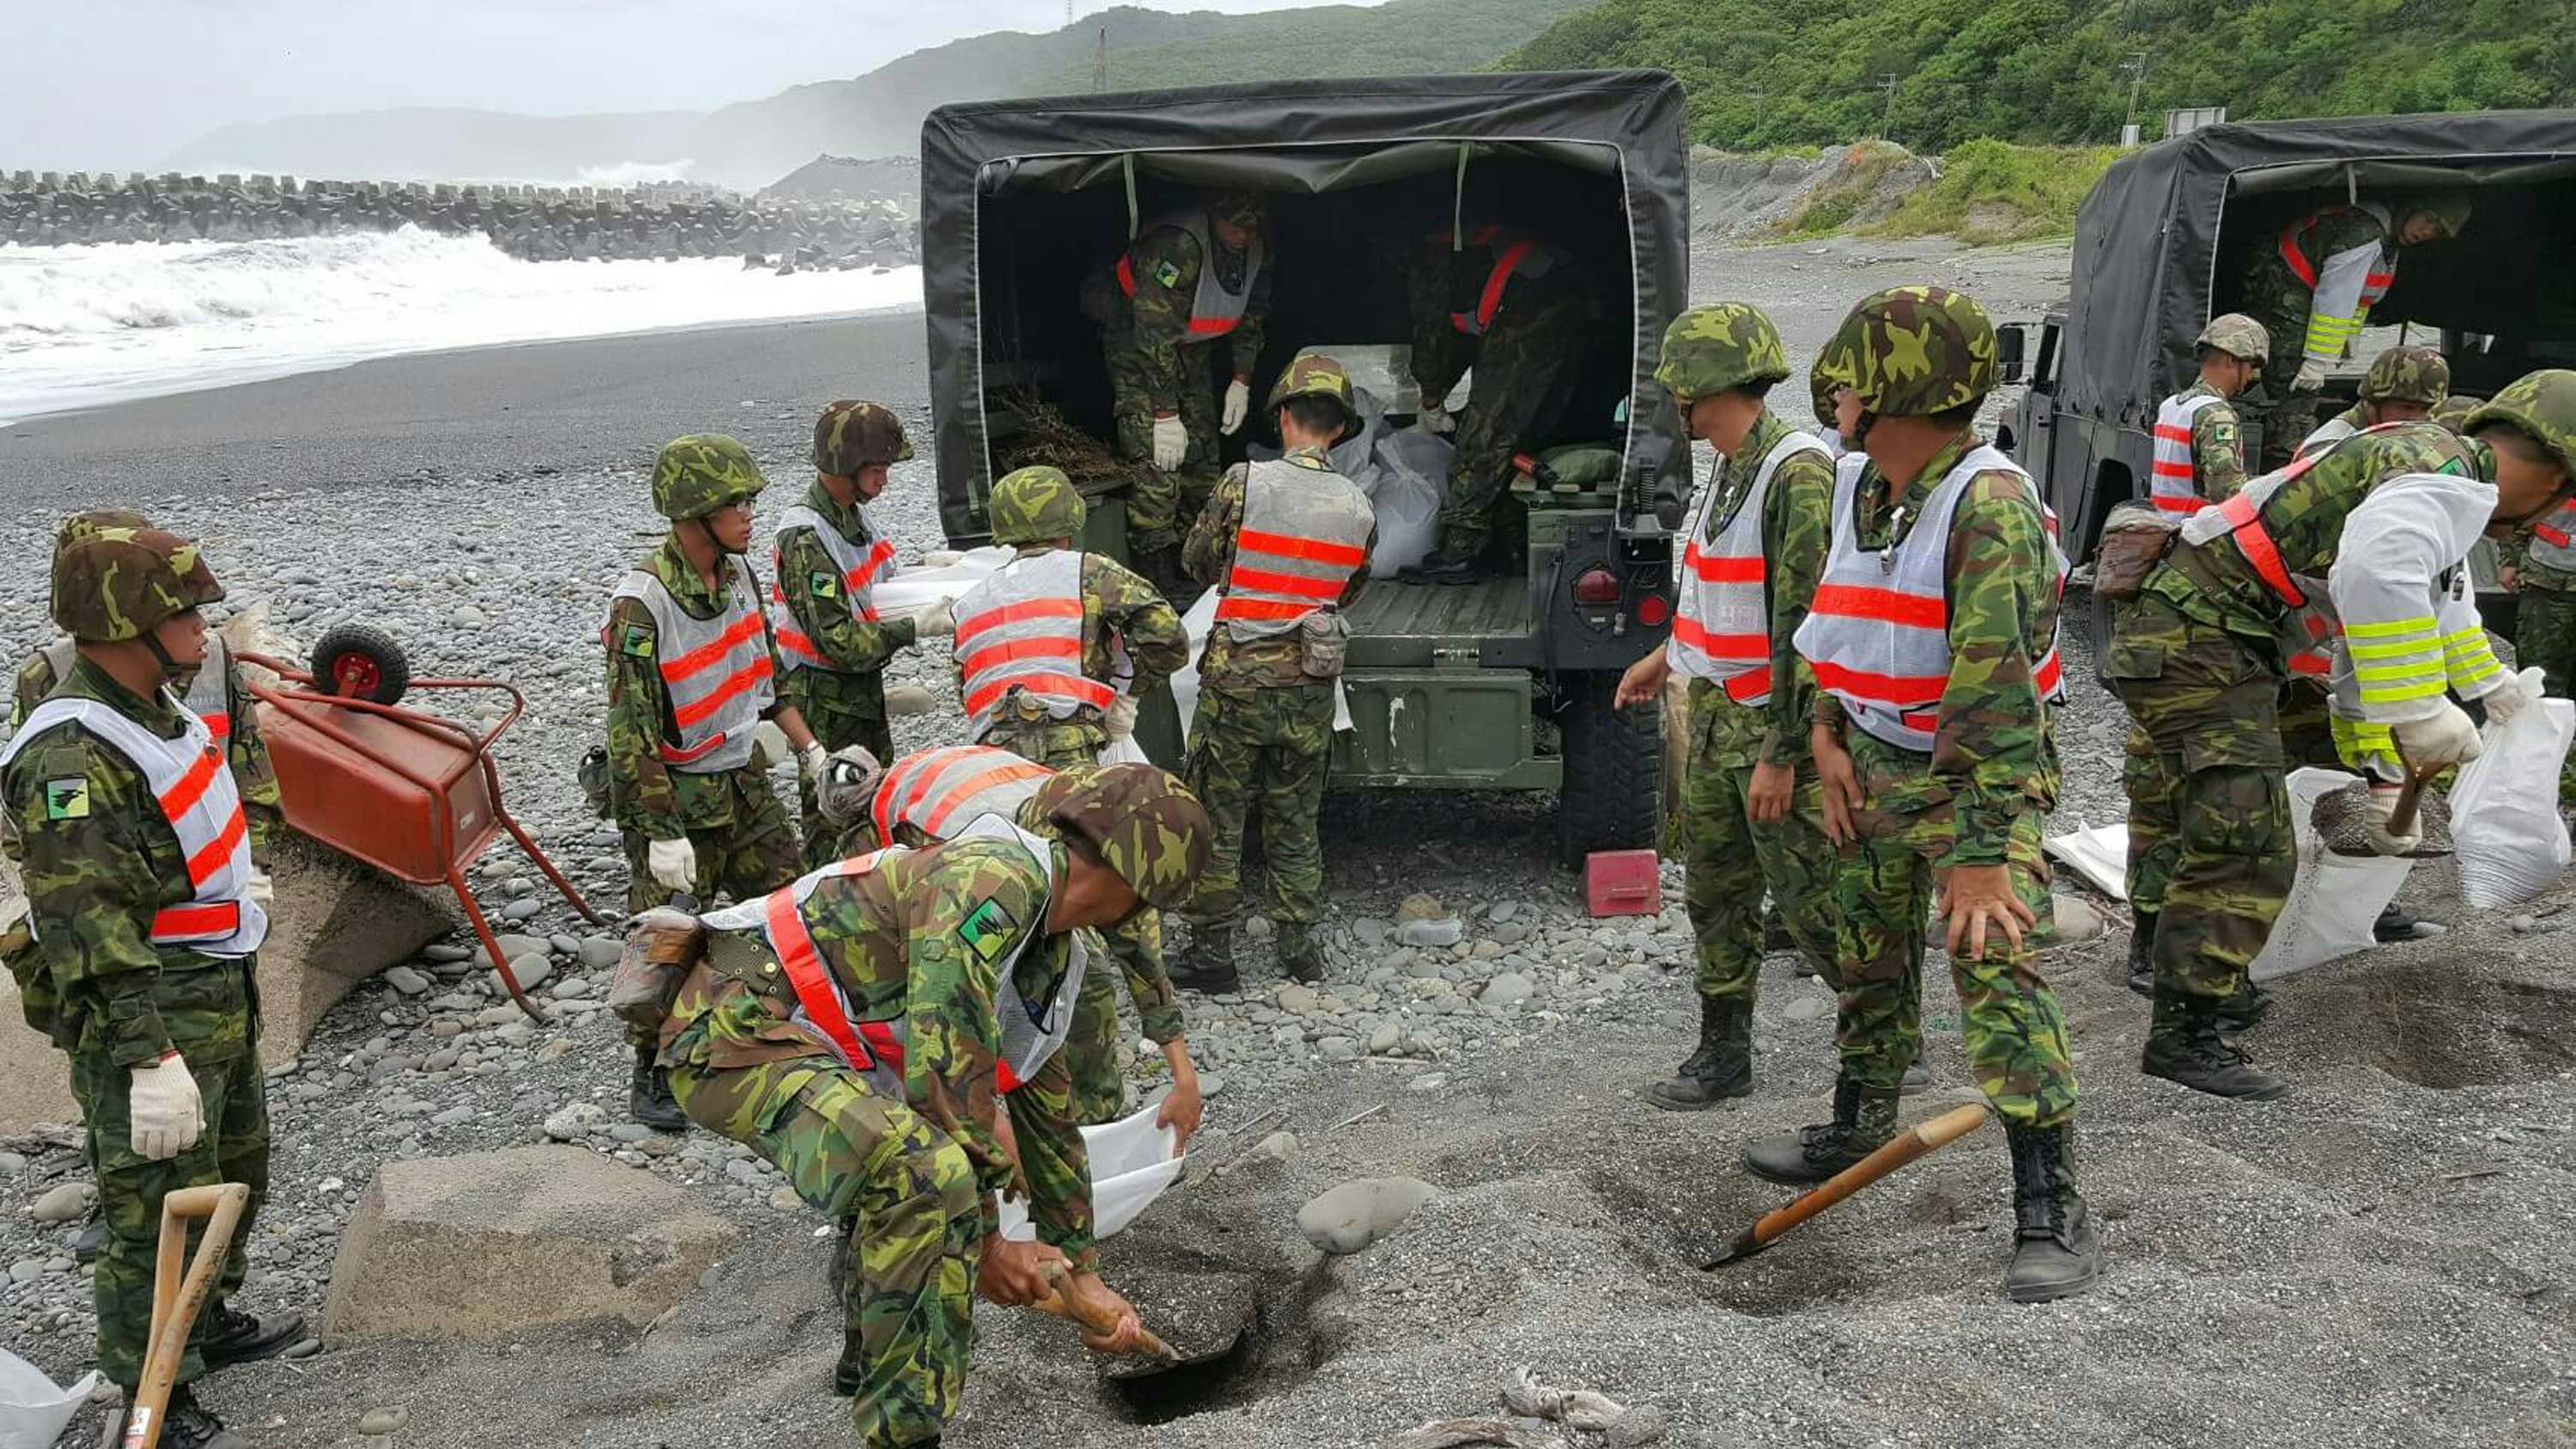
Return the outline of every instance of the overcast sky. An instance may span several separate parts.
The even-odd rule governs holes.
[[[770,94],[793,84],[855,76],[911,50],[993,30],[1048,31],[1063,24],[1064,0],[5,0],[7,41],[0,44],[0,169],[150,169],[174,148],[229,122],[396,106],[454,105],[542,114],[675,109],[702,110]],[[1287,8],[1315,0],[1128,0],[1157,9],[1243,12]],[[1076,0],[1078,15],[1101,9],[1100,0]]]

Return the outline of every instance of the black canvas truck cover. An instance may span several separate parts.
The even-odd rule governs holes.
[[[2219,125],[2153,145],[2114,164],[2079,208],[2067,331],[2069,349],[2058,365],[2058,406],[2083,415],[2143,425],[2143,415],[2197,372],[2192,341],[2211,314],[2239,307],[2238,279],[2258,248],[2319,204],[2352,196],[2467,186],[2479,204],[2463,239],[2409,249],[2395,288],[2373,311],[2373,324],[2405,321],[2470,332],[2515,334],[2529,331],[2534,319],[2576,312],[2576,269],[2568,265],[2576,235],[2576,110],[2438,114]]]
[[[994,328],[1016,325],[989,296],[980,226],[993,199],[1037,192],[1096,192],[1121,199],[1117,227],[1042,242],[1109,260],[1134,224],[1138,189],[1247,187],[1280,198],[1323,196],[1410,177],[1443,187],[1488,167],[1543,162],[1614,181],[1627,236],[1628,329],[1622,527],[1670,529],[1686,495],[1687,448],[1669,400],[1652,378],[1664,327],[1688,302],[1687,112],[1680,84],[1662,71],[1622,71],[1341,79],[959,104],[935,109],[924,122],[921,171],[924,275],[935,455],[944,528],[953,540],[983,538],[990,479],[984,347]],[[1317,336],[1291,344],[1353,340]]]

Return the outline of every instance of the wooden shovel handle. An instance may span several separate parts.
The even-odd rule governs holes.
[[[121,1441],[122,1449],[155,1449],[163,1427],[163,1417],[191,1331],[214,1288],[234,1234],[249,1205],[249,1187],[240,1183],[221,1183],[174,1190],[163,1196],[146,1358]],[[188,1223],[199,1220],[207,1222],[192,1261],[187,1256]]]
[[[1050,1295],[1031,1304],[1036,1310],[1072,1322],[1098,1336],[1111,1336],[1118,1327],[1115,1318],[1094,1312],[1094,1305],[1077,1299],[1068,1291],[1069,1271],[1060,1260],[1049,1259],[1042,1263],[1040,1270],[1050,1289]],[[1140,1342],[1135,1352],[1137,1356],[1154,1358],[1172,1366],[1181,1362],[1180,1356],[1155,1334],[1140,1328]]]
[[[2429,769],[2410,768],[2393,804],[2387,830],[2393,836],[2404,836],[2414,833],[2422,795],[2430,780],[2441,771],[2439,766]]]
[[[1981,1126],[1988,1117],[1988,1108],[1980,1102],[1960,1106],[1902,1132],[1858,1162],[1792,1202],[1759,1219],[1747,1235],[1757,1244],[1765,1244],[1883,1177]]]

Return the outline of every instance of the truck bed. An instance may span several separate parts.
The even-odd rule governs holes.
[[[1358,668],[1427,668],[1433,664],[1435,651],[1460,650],[1483,654],[1489,645],[1523,646],[1537,627],[1528,579],[1508,575],[1462,585],[1442,585],[1373,578],[1345,614],[1351,631],[1347,663]]]

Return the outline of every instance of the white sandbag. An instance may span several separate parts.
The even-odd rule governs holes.
[[[2340,771],[2304,768],[2291,772],[2287,781],[2297,853],[2297,874],[2290,895],[2264,947],[2249,969],[2257,982],[2285,976],[2377,945],[2373,924],[2403,886],[2413,861],[2397,857],[2346,856],[2331,852],[2313,827],[2311,818],[2316,800],[2355,784],[2357,777]]]
[[[100,1375],[93,1370],[68,1390],[60,1388],[40,1369],[4,1349],[0,1349],[0,1449],[51,1449],[66,1426],[97,1385]]]
[[[1181,619],[1188,639],[1189,661],[1169,679],[1182,733],[1185,740],[1191,730],[1200,691],[1198,666],[1213,622],[1219,599],[1218,591],[1211,589],[1203,593]]]
[[[2126,828],[2124,824],[2094,828],[2044,840],[2044,851],[2074,870],[2079,876],[2117,901],[2126,901],[2125,882]]]
[[[1016,554],[1013,548],[987,545],[969,551],[940,567],[919,567],[901,570],[874,586],[873,604],[883,617],[914,613],[934,602],[954,602],[976,585],[989,577]]]
[[[1375,487],[1370,491],[1379,535],[1371,555],[1371,570],[1380,577],[1419,564],[1436,545],[1439,532],[1438,515],[1453,453],[1452,444],[1437,435],[1408,430],[1389,433],[1379,439],[1373,455],[1377,463]]]
[[[1152,763],[1149,757],[1132,736],[1111,741],[1096,755],[1096,762],[1103,766],[1125,764]]]
[[[2560,774],[2576,736],[2576,701],[2541,697],[2507,724],[2486,727],[2480,756],[2460,769],[2450,793],[2452,838],[2465,902],[2482,910],[2512,906],[2534,898],[2554,884],[2571,864],[2571,836],[2559,807]],[[2542,672],[2536,667],[2521,671],[2521,685],[2536,698],[2542,690]]]
[[[1179,1139],[1172,1129],[1155,1124],[1159,1102],[1117,1122],[1083,1128],[1093,1188],[1094,1236],[1107,1239],[1129,1225],[1178,1178],[1187,1158],[1176,1155]],[[999,1224],[1004,1237],[1027,1240],[1035,1235],[1024,1204],[1017,1197],[1005,1195],[999,1203]]]

